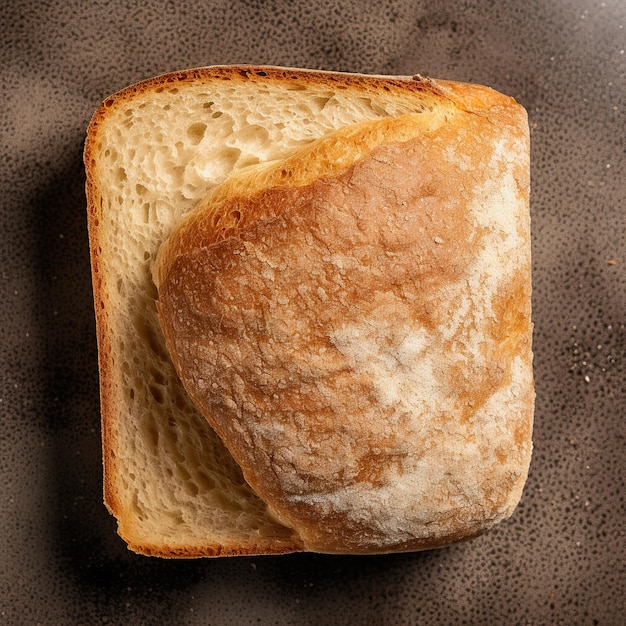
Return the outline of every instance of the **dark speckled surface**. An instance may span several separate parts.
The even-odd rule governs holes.
[[[626,4],[621,0],[426,1],[231,2],[160,2],[7,0],[0,12],[0,485],[0,624],[625,624],[625,599],[626,227],[625,140]],[[532,128],[532,193],[535,343],[537,394],[534,461],[522,502],[512,519],[478,540],[433,552],[361,558],[308,555],[172,562],[140,557],[127,551],[101,501],[98,383],[81,154],[88,119],[103,98],[122,87],[158,73],[201,65],[246,62],[377,73],[420,74],[487,84],[517,98],[528,109]]]

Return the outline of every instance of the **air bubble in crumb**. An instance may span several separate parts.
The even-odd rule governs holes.
[[[198,145],[202,140],[205,134],[207,127],[206,123],[199,122],[193,124],[187,128],[187,135],[192,145]]]

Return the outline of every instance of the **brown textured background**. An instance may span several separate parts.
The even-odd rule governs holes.
[[[625,607],[626,222],[625,183],[626,3],[622,0],[414,1],[386,0],[309,2],[112,0],[102,2],[7,0],[0,11],[0,564],[0,624],[625,624]],[[375,73],[418,74],[487,84],[517,98],[529,111],[532,133],[532,193],[535,347],[537,398],[534,459],[522,503],[511,520],[478,540],[433,552],[375,557],[333,557],[317,555],[169,562],[132,555],[115,533],[115,523],[102,506],[97,365],[81,157],[85,130],[92,112],[107,95],[131,83],[162,72],[210,64],[250,62]]]

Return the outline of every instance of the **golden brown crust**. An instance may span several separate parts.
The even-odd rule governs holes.
[[[302,546],[297,541],[290,545],[280,544],[271,539],[264,542],[243,546],[239,544],[218,544],[206,543],[199,545],[182,546],[167,544],[152,545],[140,541],[134,542],[128,539],[128,548],[132,551],[147,556],[152,556],[170,559],[184,559],[205,557],[212,558],[230,556],[249,556],[289,554],[302,551]]]
[[[317,145],[268,170],[232,179],[209,196],[163,248],[155,268],[161,321],[172,358],[191,397],[228,446],[250,484],[284,522],[298,531],[307,549],[330,552],[377,552],[431,548],[478,534],[513,511],[529,468],[532,404],[527,129],[523,109],[485,89],[415,81],[427,95],[430,112],[370,123],[320,140]]]
[[[95,168],[94,142],[97,135],[97,119],[100,115],[96,113],[88,131],[88,138],[85,145],[84,160],[86,167],[86,187],[87,213],[93,288],[97,335],[100,390],[103,465],[103,497],[108,510],[115,515],[120,511],[120,504],[116,496],[116,489],[111,478],[116,475],[114,452],[116,448],[115,436],[112,430],[116,417],[108,412],[113,405],[111,394],[111,342],[108,326],[105,290],[102,277],[100,237],[100,222],[102,218],[101,194],[98,183],[99,177]]]

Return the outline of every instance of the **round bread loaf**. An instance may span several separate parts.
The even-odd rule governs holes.
[[[248,482],[280,522],[296,530],[306,550],[337,553],[368,553],[432,548],[479,534],[512,513],[521,495],[530,462],[534,395],[531,345],[528,132],[524,110],[507,98],[494,96],[494,101],[463,108],[456,99],[442,97],[427,111],[353,125],[329,134],[283,160],[239,171],[213,190],[161,248],[153,272],[158,291],[158,309],[166,343],[179,376],[191,398],[228,447]]]

